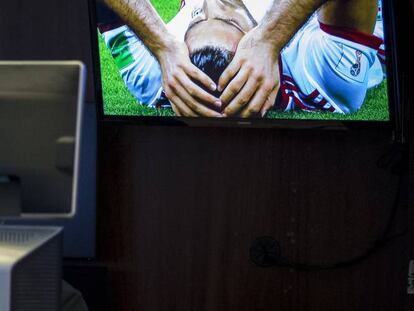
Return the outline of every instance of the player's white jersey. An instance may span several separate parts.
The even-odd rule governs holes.
[[[350,113],[358,110],[363,102],[368,88],[378,85],[384,78],[378,53],[381,53],[382,35],[382,18],[378,19],[375,34],[381,37],[372,36],[319,23],[315,13],[308,23],[300,29],[281,53],[281,83],[282,101],[278,108],[283,110],[328,111],[340,113]],[[120,67],[121,75],[132,94],[143,104],[154,107],[161,95],[161,70],[155,59],[142,43],[128,27],[124,26],[110,32],[103,34],[105,41],[112,51],[122,49],[126,54],[122,59],[129,59],[130,63]],[[185,4],[175,17],[168,23],[167,28],[178,40],[184,40],[185,33],[193,18],[202,12],[204,0],[185,0]],[[245,5],[259,24],[272,4],[274,0],[243,0]],[[123,42],[124,46],[115,46]]]
[[[167,28],[169,32],[175,36],[180,41],[184,42],[184,37],[187,29],[191,22],[193,18],[197,17],[198,13],[202,9],[204,0],[185,0],[185,4],[173,19],[167,24]]]
[[[379,1],[379,7],[374,36],[347,29],[325,25],[319,22],[316,13],[311,17],[308,23],[302,27],[281,53],[281,83],[282,101],[277,108],[287,111],[291,110],[316,111],[328,111],[346,114],[359,110],[365,99],[367,90],[380,84],[385,77],[381,63],[385,61],[381,1]]]
[[[203,12],[203,8],[204,0],[185,0],[184,2],[185,4],[177,14],[167,25],[167,29],[179,40],[184,41],[184,37],[189,25],[193,19]],[[266,13],[270,8],[274,0],[243,0],[243,2],[246,7],[255,20],[259,23],[261,22]],[[227,1],[232,2],[231,0]]]
[[[280,109],[285,110],[297,109],[307,111],[328,111],[347,114],[357,111],[364,101],[371,76],[377,74],[371,71],[378,58],[377,53],[382,42],[381,38],[347,29],[321,24],[315,15],[297,34],[283,51],[281,57],[281,88],[283,100]],[[383,80],[382,70],[378,78],[378,82]]]

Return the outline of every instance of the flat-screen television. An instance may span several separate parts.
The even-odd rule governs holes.
[[[243,67],[237,69],[221,90],[209,88],[190,76],[191,82],[219,101],[197,99],[195,104],[180,99],[193,93],[191,88],[183,88],[181,82],[175,89],[166,91],[164,86],[169,77],[150,47],[144,42],[150,42],[151,31],[141,31],[140,35],[121,18],[101,0],[91,0],[91,12],[94,44],[95,72],[101,119],[113,121],[125,120],[147,124],[234,125],[276,127],[290,125],[322,125],[327,126],[365,124],[394,124],[399,122],[401,112],[398,88],[393,0],[347,1],[349,10],[354,10],[352,14],[343,14],[337,11],[345,6],[330,5],[341,0],[328,2],[331,7],[318,9],[291,38],[280,53],[275,81],[280,81],[265,100],[260,95],[260,87],[240,100],[237,93],[229,96],[232,83],[247,89],[251,79],[237,78]],[[274,0],[151,0],[153,15],[162,19],[170,37],[187,49],[189,61],[209,77],[218,86],[225,72],[236,61],[240,42],[251,32],[262,24],[273,4]],[[255,55],[258,64],[267,54]],[[143,15],[148,14],[139,7],[134,10]]]

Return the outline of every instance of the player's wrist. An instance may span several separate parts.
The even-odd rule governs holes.
[[[256,41],[261,43],[262,47],[271,51],[271,54],[278,58],[279,54],[283,47],[283,43],[280,39],[280,36],[274,34],[274,31],[269,30],[266,26],[262,25],[261,26],[259,25],[256,29],[256,34],[255,32],[254,36],[256,39]]]
[[[151,49],[151,51],[154,55],[160,62],[168,55],[177,51],[177,43],[174,37],[170,35],[165,35],[162,40],[161,40],[154,45]]]

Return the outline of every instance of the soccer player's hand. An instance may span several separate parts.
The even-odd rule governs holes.
[[[198,116],[213,117],[223,117],[221,114],[209,108],[214,106],[220,108],[221,104],[220,100],[207,92],[201,88],[193,81],[197,81],[209,89],[216,90],[216,85],[208,76],[191,63],[187,46],[183,43],[174,41],[169,44],[168,48],[157,53],[157,57],[161,67],[163,88],[167,98],[170,100],[174,112],[179,116],[194,117]]]
[[[249,106],[248,104],[244,109],[243,109],[239,115],[239,116],[243,118],[254,117],[264,117],[268,111],[270,109],[274,106],[279,89],[280,88],[276,88],[275,90],[271,92],[265,102],[262,106],[260,110],[260,111],[255,112],[255,111],[252,112]]]
[[[243,117],[257,116],[258,115],[264,116],[273,103],[270,104],[270,97],[274,98],[279,88],[279,66],[278,62],[279,54],[273,44],[261,39],[260,28],[255,28],[243,37],[238,46],[234,58],[228,67],[223,73],[219,81],[219,91],[224,90],[220,98],[222,102],[226,107],[224,111],[225,116],[239,115]]]

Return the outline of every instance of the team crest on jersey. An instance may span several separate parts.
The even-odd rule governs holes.
[[[349,79],[360,83],[364,82],[367,76],[369,68],[369,60],[362,50],[351,47],[343,44],[339,44],[340,50],[334,59],[336,64],[335,71],[340,74],[346,79]]]
[[[361,70],[361,62],[362,52],[358,50],[355,51],[356,57],[356,61],[352,66],[350,70],[351,75],[355,77],[356,77],[360,74]]]

